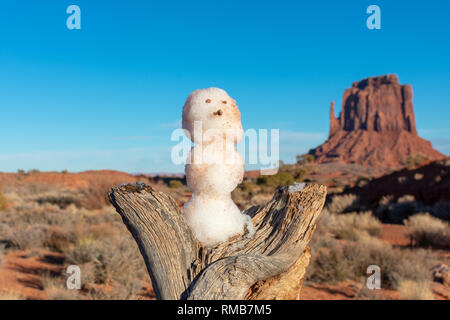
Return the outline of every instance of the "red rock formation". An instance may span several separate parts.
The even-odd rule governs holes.
[[[331,103],[330,110],[330,128],[329,137],[333,136],[340,128],[339,120],[336,118],[334,110],[334,108],[335,104],[333,100]]]
[[[355,83],[344,92],[341,115],[336,119],[334,112],[334,102],[331,103],[330,114],[330,130],[328,140],[317,148],[310,150],[319,162],[340,161],[347,163],[354,163],[385,168],[395,168],[400,166],[407,157],[420,153],[425,155],[431,160],[440,159],[444,156],[433,148],[430,142],[419,137],[417,133],[413,108],[413,94],[411,85],[400,85],[396,75],[384,75],[386,76],[372,77]]]

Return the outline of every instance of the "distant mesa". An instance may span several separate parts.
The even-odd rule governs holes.
[[[430,160],[440,159],[445,156],[433,148],[430,142],[418,136],[413,108],[413,91],[411,85],[401,85],[396,75],[389,74],[384,76],[371,77],[354,83],[351,88],[345,90],[342,105],[342,111],[337,119],[334,112],[334,102],[331,103],[330,114],[330,130],[328,140],[317,148],[311,149],[308,153],[315,155],[318,162],[327,162],[340,161],[346,163],[355,163],[367,166],[374,166],[382,168],[396,168],[401,166],[408,156],[419,154],[425,155]]]

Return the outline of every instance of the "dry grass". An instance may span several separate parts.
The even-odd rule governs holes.
[[[36,250],[45,249],[64,253],[65,258],[63,267],[74,264],[81,268],[82,280],[82,290],[76,292],[67,289],[65,283],[67,275],[42,275],[42,286],[49,299],[136,299],[142,288],[143,279],[148,277],[143,259],[131,235],[121,221],[120,217],[112,207],[106,207],[101,210],[89,210],[76,207],[73,203],[68,205],[61,205],[65,200],[41,201],[34,197],[22,198],[15,196],[14,205],[4,212],[0,212],[0,243],[6,243],[9,250]]]
[[[4,195],[3,194],[1,186],[0,188],[0,211],[3,211],[7,209],[7,201]]]
[[[113,208],[109,207],[94,210],[81,207],[91,198],[100,194],[86,196],[82,191],[59,190],[38,186],[35,190],[27,189],[9,190],[5,195],[10,205],[5,211],[0,212],[0,243],[5,243],[8,250],[48,249],[63,253],[65,257],[62,268],[75,263],[81,268],[82,289],[77,291],[68,290],[65,285],[66,274],[42,275],[42,286],[49,299],[139,299],[143,281],[148,277],[144,263],[136,244]],[[311,246],[313,252],[311,264],[307,271],[307,280],[324,283],[336,283],[347,280],[360,280],[367,277],[366,271],[368,266],[374,264],[381,267],[383,287],[405,291],[411,283],[428,284],[431,278],[430,267],[436,263],[429,251],[422,249],[398,249],[375,238],[380,233],[380,223],[371,213],[360,207],[357,196],[352,194],[330,195]],[[277,181],[258,185],[255,180],[248,179],[233,192],[233,198],[242,209],[253,205],[262,205],[271,199]],[[424,207],[407,195],[394,202],[391,196],[380,201],[380,206],[386,216],[400,222]],[[172,184],[168,180],[161,183],[161,189],[172,194],[182,204],[181,199],[185,199],[186,187]],[[448,203],[441,203],[427,209],[434,214],[447,215]],[[429,234],[433,234],[433,242],[440,243],[429,223],[426,227],[427,237],[426,243],[430,243]],[[361,290],[359,298],[375,298],[372,293]],[[417,290],[413,296],[426,297],[426,289]],[[420,239],[419,232],[418,226],[414,236]],[[11,293],[11,297],[22,298]]]
[[[378,236],[381,229],[381,224],[379,220],[374,217],[370,211],[359,213],[337,214],[332,213],[324,215],[320,222],[322,227],[324,227],[332,234],[339,239],[356,240],[367,235]]]
[[[408,229],[408,234],[413,244],[418,246],[450,248],[450,228],[449,224],[445,222],[426,213],[424,214],[418,214],[411,217],[405,221]]]
[[[77,244],[73,246],[66,251],[67,263],[72,264],[79,265],[83,274],[82,282],[83,286],[88,292],[88,298],[93,299],[135,299],[142,288],[142,280],[147,276],[145,266],[142,258],[134,241],[129,235],[123,234],[117,234],[114,236],[97,239],[90,236],[78,239]],[[107,286],[109,290],[102,290]],[[104,286],[93,286],[91,284]]]
[[[402,280],[398,286],[398,291],[401,299],[410,300],[434,300],[434,296],[431,290],[428,282],[408,280]]]
[[[24,298],[21,293],[12,290],[6,289],[0,289],[0,300],[23,300]]]
[[[320,240],[320,246],[313,246],[312,260],[307,272],[307,280],[314,282],[335,284],[345,280],[356,280],[367,276],[366,272],[369,265],[376,265],[380,267],[382,278],[381,280],[382,286],[386,288],[397,289],[401,281],[405,280],[422,281],[431,281],[431,273],[430,268],[435,262],[433,256],[427,250],[404,250],[392,247],[391,245],[373,237],[366,236],[358,239],[358,241],[348,241],[340,243],[329,236],[328,241]]]
[[[14,247],[21,250],[40,248],[44,247],[44,245],[47,235],[47,227],[44,225],[24,225],[22,228],[18,227],[13,229],[12,237],[9,239]]]
[[[49,300],[75,300],[79,299],[78,290],[69,290],[64,279],[60,277],[55,277],[51,275],[44,275],[41,279],[41,284]]]
[[[326,204],[325,209],[327,212],[337,214],[346,212],[355,211],[359,208],[357,206],[358,201],[358,197],[356,195],[352,194],[343,194],[339,195],[336,195],[332,196],[330,201]]]

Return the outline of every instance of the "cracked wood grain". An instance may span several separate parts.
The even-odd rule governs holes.
[[[244,213],[251,216],[255,231],[254,236],[250,238],[247,232],[209,249],[198,242],[185,222],[178,206],[171,197],[144,184],[117,186],[110,191],[109,198],[136,241],[146,264],[157,298],[164,299],[298,299],[304,275],[309,262],[310,253],[308,246],[314,231],[316,222],[324,204],[327,187],[308,183],[303,189],[296,192],[290,192],[288,187],[281,187],[276,190],[272,199],[262,207],[250,207]]]

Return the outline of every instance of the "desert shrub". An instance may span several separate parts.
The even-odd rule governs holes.
[[[370,179],[366,177],[358,177],[358,178],[355,183],[355,185],[361,188],[365,186],[369,183]]]
[[[392,195],[383,195],[378,202],[378,205],[381,206],[385,206],[392,202],[394,200],[394,196]]]
[[[301,154],[296,156],[297,164],[303,165],[307,165],[313,163],[314,163],[315,159],[314,155],[310,154]]]
[[[299,167],[294,170],[293,175],[296,181],[304,181],[305,178],[309,172],[309,170],[307,168],[303,167]]]
[[[76,300],[79,298],[78,294],[78,290],[68,290],[66,282],[63,277],[59,277],[48,274],[41,276],[41,285],[49,300]]]
[[[254,190],[254,185],[249,181],[243,181],[241,185],[240,184],[240,189],[245,192],[250,193],[252,193]]]
[[[318,227],[315,232],[313,239],[310,243],[310,247],[312,252],[315,252],[322,248],[335,248],[339,246],[339,244],[337,240],[329,234],[320,231],[324,230],[326,229],[321,229]]]
[[[43,247],[45,242],[47,238],[47,226],[43,225],[30,225],[28,226],[23,226],[18,228],[14,228],[11,237],[11,241],[14,247],[23,250],[35,248],[39,248]]]
[[[405,195],[402,197],[398,198],[396,203],[389,203],[380,205],[375,211],[375,215],[381,220],[385,222],[400,224],[406,219],[412,215],[418,213],[427,209],[422,203],[416,202],[414,196],[410,195]]]
[[[120,216],[116,211],[114,207],[110,206],[106,207],[105,207],[101,210],[83,210],[78,214],[82,214],[81,215],[88,225],[96,225],[106,223],[110,223],[119,222],[122,224]]]
[[[128,299],[138,294],[142,287],[141,279],[146,275],[145,266],[143,260],[135,243],[130,237],[119,236],[112,238],[106,238],[101,240],[85,239],[66,252],[67,258],[67,262],[71,264],[82,265],[83,271],[85,266],[92,267],[91,273],[93,282],[97,284],[111,284],[114,289],[110,292],[105,292],[92,288],[89,295],[93,299]]]
[[[418,214],[409,218],[405,223],[408,229],[408,234],[413,244],[421,246],[444,247],[450,248],[450,228],[449,224],[437,218],[433,217],[428,214]]]
[[[419,153],[417,154],[411,155],[406,158],[403,162],[403,164],[406,168],[411,170],[412,169],[416,168],[426,163],[429,159],[427,156],[421,153]]]
[[[343,258],[343,252],[342,247],[338,246],[334,248],[320,248],[314,253],[312,261],[307,269],[306,280],[318,283],[324,283],[335,284],[341,281],[354,278],[353,268],[349,261]]]
[[[358,198],[356,195],[352,194],[343,194],[341,195],[336,195],[332,196],[328,203],[325,207],[325,210],[330,213],[334,213],[337,214],[352,211],[356,211],[358,208],[357,204],[358,202]]]
[[[418,282],[429,282],[433,279],[431,269],[437,262],[437,261],[434,255],[430,250],[420,249],[408,250],[410,249],[403,250],[396,248],[392,251],[398,255],[398,260],[397,265],[390,270],[390,279],[392,279],[393,287],[397,290],[399,283],[403,280],[410,280]]]
[[[10,226],[6,223],[1,222],[1,214],[0,217],[0,245],[8,246],[11,242],[12,230]]]
[[[102,282],[107,282],[110,280],[114,280],[118,282],[125,277],[126,279],[129,272],[133,273],[133,276],[142,278],[145,274],[145,267],[143,263],[143,260],[134,241],[128,237],[124,237],[117,242],[110,239],[105,240],[107,241],[101,241],[102,245],[98,247],[99,252],[96,252],[95,260],[96,266],[96,280]]]
[[[315,169],[315,158],[313,155],[309,154],[303,154],[301,155],[297,155],[296,160],[297,158],[297,160],[296,164],[292,166],[291,171],[296,181],[304,181],[306,176]]]
[[[2,244],[0,244],[0,268],[3,265],[4,261],[5,246]]]
[[[2,192],[2,188],[0,186],[0,211],[3,211],[7,209],[7,201]]]
[[[319,248],[313,253],[311,263],[307,270],[306,280],[311,281],[325,283],[336,283],[346,280],[355,280],[361,277],[367,277],[367,267],[371,265],[376,265],[380,267],[382,276],[381,283],[383,287],[397,289],[401,281],[405,280],[420,281],[431,281],[431,273],[430,268],[435,262],[433,256],[426,250],[403,251],[388,244],[376,238],[368,237],[362,237],[356,242],[347,242],[343,244],[338,243],[330,248]]]
[[[2,234],[3,240],[8,242],[15,248],[23,250],[34,248],[41,248],[45,247],[54,250],[62,252],[71,244],[76,242],[77,234],[75,233],[78,228],[75,218],[65,212],[57,212],[41,210],[35,211],[32,210],[24,212],[15,212],[13,218],[9,217],[7,228],[3,226],[7,224],[0,224],[0,229],[6,229]]]
[[[93,238],[88,236],[88,237],[78,239],[76,245],[72,246],[65,251],[67,262],[71,264],[80,265],[94,261],[99,251],[98,247],[101,245]]]
[[[406,203],[412,203],[416,201],[415,197],[413,195],[409,195],[407,194],[400,197],[397,199],[397,203],[401,203],[399,204]]]
[[[398,286],[398,291],[401,299],[410,300],[434,300],[434,296],[430,288],[429,282],[418,281],[408,280],[402,280]]]
[[[142,280],[138,278],[131,274],[124,274],[124,276],[117,279],[115,283],[114,288],[113,294],[110,294],[109,298],[113,299],[120,300],[136,299],[137,296],[142,289]]]
[[[424,175],[420,173],[415,173],[414,175],[414,179],[416,180],[420,180],[423,179]]]
[[[56,206],[46,205],[45,206],[29,207],[20,208],[16,210],[13,217],[11,217],[10,225],[15,228],[25,228],[32,225],[36,225],[57,226],[65,227],[71,229],[77,222],[78,217],[59,210]]]
[[[30,169],[29,171],[28,169],[28,174],[35,174],[40,173],[40,170],[38,169]]]
[[[182,185],[181,181],[177,180],[170,180],[169,183],[169,187],[172,188],[181,188],[182,186]]]
[[[72,245],[76,243],[78,235],[75,233],[73,229],[69,229],[58,227],[50,227],[46,229],[47,233],[43,244],[45,247],[58,252],[63,252]]]
[[[391,289],[397,289],[401,280],[427,281],[431,281],[431,273],[430,268],[433,264],[433,259],[428,252],[419,250],[415,251],[405,250],[394,248],[389,244],[375,238],[368,237],[344,246],[344,256],[351,261],[354,266],[355,275],[364,275],[369,265],[378,265],[382,271],[382,284]]]
[[[251,194],[249,198],[247,207],[255,206],[259,206],[263,205],[272,199],[273,195],[274,194],[268,193],[256,192],[258,193],[255,193]]]
[[[383,284],[392,286],[394,282],[392,278],[392,270],[398,261],[399,256],[394,253],[390,245],[383,242],[375,238],[366,237],[368,238],[361,238],[356,242],[344,245],[343,248],[343,258],[351,264],[351,268],[355,278],[366,274],[367,268],[370,265],[378,265],[383,272],[381,280]]]
[[[336,238],[341,239],[356,240],[365,235],[378,236],[381,229],[381,224],[379,220],[373,216],[371,212],[367,211],[368,212],[341,214],[327,214],[321,222],[328,231],[333,234]]]
[[[90,298],[117,299],[136,298],[142,285],[142,279],[147,277],[146,268],[137,246],[113,207],[109,206],[99,210],[90,210],[71,204],[62,209],[59,205],[44,201],[38,202],[34,200],[40,196],[55,193],[56,197],[61,192],[57,190],[50,190],[37,186],[35,192],[16,190],[22,201],[14,201],[14,210],[9,210],[0,213],[0,244],[6,244],[9,250],[18,249],[22,250],[47,248],[64,253],[64,264],[78,264],[82,270],[82,290],[75,293],[65,288],[66,276],[52,274],[43,280],[42,287],[50,299],[63,299]]]
[[[114,282],[112,286],[106,290],[100,287],[91,286],[88,290],[88,299],[93,300],[124,300],[137,299],[138,294],[142,289],[142,281],[134,276],[133,274],[128,274]]]
[[[67,208],[69,205],[73,204],[79,207],[83,206],[84,195],[81,193],[76,191],[61,189],[63,190],[53,190],[39,193],[31,199],[39,204],[47,204],[45,203],[56,205],[60,208],[63,209]]]
[[[267,185],[273,187],[277,187],[285,185],[289,185],[293,184],[295,180],[291,173],[285,171],[281,171],[274,175],[263,175],[258,177],[257,180],[257,184],[260,185]]]

